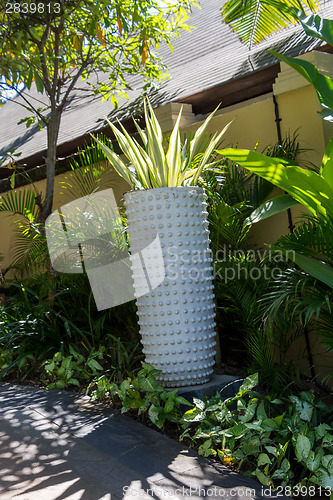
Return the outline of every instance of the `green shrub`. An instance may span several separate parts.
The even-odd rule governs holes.
[[[104,352],[104,367],[110,377],[118,381],[139,369],[142,355],[138,337],[134,302],[126,304],[127,310],[121,306],[105,311],[97,311],[86,276],[80,275],[52,281],[40,276],[24,283],[13,283],[12,288],[15,292],[8,297],[6,310],[2,308],[0,324],[0,377],[13,376],[22,381],[29,376],[39,377],[39,371],[58,352],[64,357],[73,356],[71,348],[85,359],[90,359],[91,353]],[[52,382],[55,383],[56,371]]]
[[[245,379],[236,396],[223,401],[219,395],[209,400],[194,399],[195,406],[184,414],[185,429],[181,438],[190,437],[199,447],[199,453],[205,456],[217,456],[227,464],[232,463],[249,475],[255,476],[262,484],[273,488],[278,485],[292,487],[316,486],[326,490],[323,494],[327,495],[333,487],[333,437],[332,412],[323,402],[316,401],[312,392],[301,392],[299,396],[294,395],[281,399],[263,395],[251,390],[258,384],[258,375],[254,374]]]

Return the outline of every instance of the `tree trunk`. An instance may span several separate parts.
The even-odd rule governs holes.
[[[40,197],[36,202],[40,208],[39,222],[44,225],[47,218],[51,213],[52,209],[54,193],[55,169],[57,160],[57,142],[59,133],[62,110],[56,107],[52,109],[47,129],[47,146],[46,169],[46,187],[44,203],[42,205]]]

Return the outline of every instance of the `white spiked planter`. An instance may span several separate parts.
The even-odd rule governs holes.
[[[146,361],[161,371],[158,381],[166,387],[176,387],[196,385],[207,382],[213,371],[215,351],[215,321],[212,266],[205,194],[201,187],[165,187],[140,191],[133,191],[125,194],[125,202],[128,225],[128,231],[132,255],[136,254],[154,240],[158,234],[163,257],[165,277],[162,283],[143,296],[140,292],[146,283],[147,271],[150,277],[156,275],[156,283],[163,270],[156,266],[157,251],[150,245],[145,260],[148,264],[146,274],[141,266],[132,266],[134,283],[137,299],[137,304],[141,337]]]
[[[141,141],[131,137],[119,122],[120,130],[108,121],[120,147],[126,158],[127,164],[110,148],[98,139],[94,138],[119,175],[127,181],[133,190],[125,195],[125,202],[131,253],[131,263],[143,346],[147,362],[161,370],[158,380],[166,387],[190,386],[207,382],[213,370],[215,350],[214,311],[211,257],[205,195],[204,190],[197,186],[205,170],[214,165],[214,161],[209,163],[212,154],[230,124],[212,136],[208,143],[203,145],[206,130],[216,110],[208,116],[190,139],[181,144],[180,129],[181,111],[167,142],[168,146],[165,152],[163,133],[149,102],[144,101],[146,131],[142,130],[134,120]]]

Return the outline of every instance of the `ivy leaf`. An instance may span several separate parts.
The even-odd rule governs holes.
[[[205,403],[201,400],[197,398],[193,398],[193,404],[198,408],[201,410],[204,410],[205,408]]]
[[[246,378],[242,384],[239,390],[239,393],[237,394],[242,394],[250,390],[256,386],[257,384],[258,386],[258,373],[254,373]]]
[[[290,468],[290,463],[287,458],[284,458],[281,464],[281,469],[282,471],[287,472]]]
[[[297,438],[296,443],[295,451],[297,459],[301,462],[306,461],[309,456],[311,448],[311,444],[309,439],[304,435],[303,434],[299,434]]]
[[[306,465],[311,472],[315,472],[319,467],[321,462],[321,455],[317,453],[316,455],[314,451],[311,451],[308,458],[306,462]]]
[[[204,419],[206,415],[205,411],[203,411],[199,408],[196,407],[196,408],[191,409],[186,412],[183,417],[185,421],[189,422],[200,421]]]
[[[88,360],[87,364],[92,370],[93,371],[102,371],[103,369],[103,368],[95,359],[91,359],[89,360]]]
[[[174,399],[168,399],[165,404],[164,410],[166,413],[170,413],[173,410],[174,406]]]
[[[263,485],[268,486],[272,486],[273,484],[271,480],[271,479],[268,478],[261,470],[257,468],[255,471],[255,474],[257,478]]]
[[[333,446],[333,435],[329,434],[326,434],[323,439],[322,444],[323,447],[329,447]]]
[[[266,453],[261,453],[258,458],[257,463],[258,466],[266,465],[267,464],[271,464],[271,461],[269,457]]]

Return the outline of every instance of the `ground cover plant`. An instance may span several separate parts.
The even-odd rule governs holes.
[[[195,406],[184,414],[184,421],[189,423],[182,436],[188,436],[200,445],[199,452],[205,456],[219,456],[223,461],[236,464],[237,469],[243,469],[246,474],[254,476],[263,484],[275,488],[279,485],[283,487],[289,486],[283,491],[293,493],[305,485],[310,494],[316,491],[316,485],[330,494],[333,484],[333,425],[332,427],[333,412],[323,402],[316,400],[312,392],[302,392],[298,395],[272,397],[253,390],[258,382],[258,373],[246,378],[235,397],[231,397],[225,401],[219,395],[209,400],[194,399]]]
[[[312,497],[318,495],[330,497],[333,485],[333,409],[314,397],[313,392],[302,391],[297,394],[281,395],[277,398],[255,390],[258,383],[258,374],[253,374],[244,379],[236,395],[227,399],[223,399],[223,390],[212,398],[202,400],[194,398],[192,405],[183,398],[177,395],[177,389],[168,391],[158,384],[155,377],[159,372],[151,366],[143,363],[143,367],[134,379],[128,378],[118,385],[103,375],[96,377],[87,390],[93,400],[99,400],[120,408],[123,413],[129,412],[131,416],[136,416],[145,423],[149,421],[158,429],[171,431],[167,424],[173,423],[172,435],[196,448],[201,455],[215,458],[247,475],[256,477],[261,483],[275,491],[286,494]],[[192,407],[186,411],[187,406]]]

